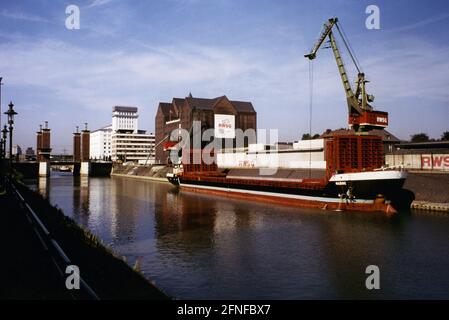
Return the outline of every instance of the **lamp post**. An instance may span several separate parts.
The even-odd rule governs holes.
[[[14,117],[18,113],[13,110],[14,104],[13,106],[12,100],[8,106],[10,108],[3,114],[6,114],[8,117],[9,131],[9,154],[10,170],[12,170],[12,141],[13,131]]]
[[[6,142],[8,130],[6,125],[4,125],[4,127],[2,131],[2,141],[1,139],[2,147],[2,155],[1,155],[4,160],[6,157]]]

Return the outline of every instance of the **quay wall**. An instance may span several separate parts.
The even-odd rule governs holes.
[[[172,168],[164,165],[150,165],[146,166],[140,165],[130,165],[114,164],[112,168],[111,176],[133,178],[137,179],[154,180],[168,183],[168,180],[166,178],[166,173],[172,172]]]
[[[409,172],[409,174],[404,185],[404,188],[414,192],[416,201],[424,201],[436,203],[449,203],[449,174],[445,173],[415,172]]]
[[[112,163],[110,162],[91,162],[90,165],[90,176],[108,176],[111,174],[112,168]]]

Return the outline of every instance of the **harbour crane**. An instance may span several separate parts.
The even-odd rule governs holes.
[[[374,96],[367,93],[365,84],[369,81],[365,80],[365,75],[361,70],[360,66],[351,49],[349,43],[339,25],[338,18],[330,18],[324,26],[322,33],[309,54],[306,54],[305,57],[311,60],[315,59],[318,51],[326,39],[329,38],[329,43],[335,58],[346,95],[348,108],[348,125],[357,132],[366,132],[375,129],[384,129],[388,124],[388,113],[374,110],[370,103],[374,101]],[[355,91],[351,87],[345,67],[333,32],[334,26],[340,35],[347,50],[358,72]]]

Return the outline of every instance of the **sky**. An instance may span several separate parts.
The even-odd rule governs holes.
[[[312,133],[320,133],[328,128],[335,129],[347,126],[347,111],[345,95],[331,49],[321,49],[313,63],[313,91],[310,90],[309,61],[304,58],[319,36],[323,24],[329,17],[338,17],[368,80],[368,92],[375,95],[374,108],[389,112],[389,131],[402,139],[409,139],[411,134],[424,132],[437,139],[449,126],[449,2],[445,0],[421,1],[399,0],[395,1],[329,0],[302,1],[284,0],[82,0],[78,1],[34,0],[0,1],[0,75],[3,79],[2,94],[2,113],[11,100],[17,113],[14,139],[22,148],[35,147],[35,133],[44,121],[48,121],[52,132],[52,146],[55,153],[72,152],[72,131],[87,122],[92,130],[111,123],[112,107],[116,105],[137,106],[139,110],[139,127],[154,133],[154,120],[159,102],[170,102],[173,97],[184,97],[191,93],[195,97],[212,98],[225,95],[232,100],[252,101],[257,113],[258,128],[279,129],[279,140],[295,141],[309,131],[309,120],[312,115]],[[80,29],[66,29],[66,7],[75,4],[80,8]],[[369,4],[379,7],[380,29],[368,29],[364,24],[369,15],[365,11]],[[343,56],[352,82],[357,74],[345,52]]]

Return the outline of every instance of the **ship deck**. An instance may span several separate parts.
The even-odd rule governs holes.
[[[307,189],[312,190],[321,190],[328,185],[328,181],[325,170],[286,169],[278,169],[273,171],[270,169],[255,169],[233,169],[220,171],[198,172],[184,172],[182,175],[182,180],[187,181],[199,181],[222,185],[243,186],[255,186],[275,188]]]

